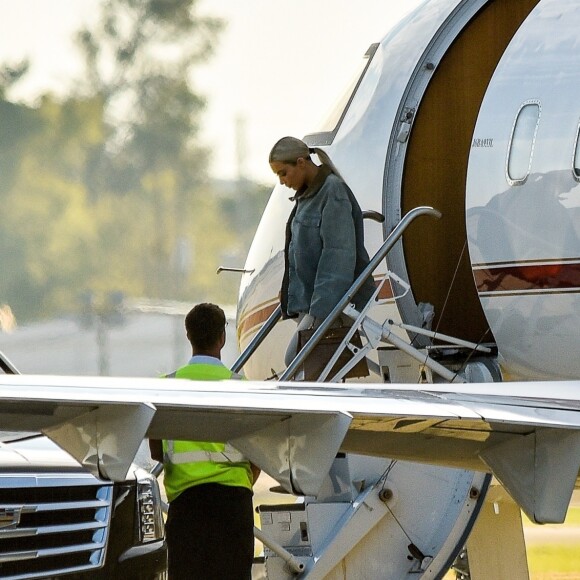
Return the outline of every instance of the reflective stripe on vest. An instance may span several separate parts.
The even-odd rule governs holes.
[[[242,454],[230,445],[226,444],[223,450],[216,451],[202,450],[175,452],[174,440],[167,440],[167,450],[164,454],[164,460],[170,461],[173,465],[202,462],[223,463],[240,463],[248,461]],[[225,380],[223,379],[243,380],[242,376],[229,370],[226,366],[198,363],[194,363],[181,368],[174,372],[165,376],[168,378],[187,378],[193,380]]]
[[[243,376],[237,373],[233,372],[231,372],[231,376],[227,379],[234,380],[244,380]],[[174,372],[164,375],[164,378],[177,378],[177,372],[179,371],[174,371]]]
[[[241,453],[228,444],[221,442],[184,441],[162,440],[165,471],[164,484],[169,503],[173,501],[184,491],[192,486],[211,483],[252,489],[253,479],[250,463]],[[170,378],[209,381],[235,379],[243,379],[240,375],[233,373],[223,365],[193,362],[166,376]]]
[[[222,463],[241,463],[247,460],[243,454],[227,443],[223,451],[210,451],[206,450],[174,452],[174,440],[167,440],[167,453],[163,455],[165,460],[175,465],[187,463],[203,462]]]

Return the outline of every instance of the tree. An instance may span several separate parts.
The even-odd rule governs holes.
[[[30,63],[26,59],[18,63],[10,64],[6,63],[0,66],[0,98],[4,99],[7,91],[23,77],[28,72]]]
[[[101,18],[94,30],[85,29],[78,33],[79,44],[85,57],[86,69],[86,82],[80,85],[89,95],[100,94],[104,101],[106,118],[113,131],[107,143],[106,151],[119,165],[132,166],[137,184],[142,173],[180,163],[182,172],[188,163],[190,176],[198,174],[207,165],[206,151],[199,145],[197,137],[205,101],[191,86],[191,74],[194,66],[206,60],[211,54],[217,34],[221,27],[221,20],[199,16],[196,11],[198,0],[106,0],[103,5]]]
[[[106,121],[111,131],[93,165],[101,171],[91,171],[93,180],[89,187],[97,197],[111,191],[121,195],[138,195],[141,200],[139,218],[150,225],[145,285],[148,296],[159,297],[171,295],[179,299],[191,290],[175,282],[179,275],[174,269],[172,257],[181,241],[191,235],[192,219],[188,208],[198,203],[199,188],[205,182],[208,153],[199,143],[198,134],[205,100],[191,88],[191,68],[209,57],[222,21],[200,16],[197,12],[197,0],[107,0],[103,5],[102,16],[94,30],[84,29],[77,36],[85,57],[87,72],[84,90],[90,94],[99,94],[103,101]]]
[[[209,152],[200,145],[198,133],[205,100],[192,89],[191,76],[194,66],[209,56],[221,23],[199,16],[193,0],[107,0],[102,6],[101,18],[94,29],[78,33],[86,64],[86,75],[64,99],[45,93],[33,107],[8,100],[11,87],[26,74],[27,63],[0,66],[0,202],[2,211],[0,223],[0,303],[10,304],[19,320],[51,316],[78,308],[78,297],[87,291],[102,297],[119,290],[134,297],[235,301],[237,277],[216,277],[216,267],[229,258],[240,265],[265,201],[265,191],[250,183],[228,195],[205,177]]]
[[[59,102],[45,96],[37,109],[0,101],[0,126],[10,127],[24,120],[27,130],[20,132],[17,140],[8,140],[0,144],[13,160],[10,183],[2,193],[2,209],[0,227],[2,275],[0,279],[0,295],[4,301],[10,304],[19,318],[32,318],[70,308],[71,289],[91,276],[91,249],[96,246],[98,228],[91,215],[82,178],[83,169],[92,144],[99,139],[99,120],[100,103],[95,100]]]

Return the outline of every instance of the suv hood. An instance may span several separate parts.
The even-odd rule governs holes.
[[[86,471],[74,459],[45,436],[40,435],[7,442],[0,442],[0,470],[5,471],[12,468],[38,470],[57,470]]]

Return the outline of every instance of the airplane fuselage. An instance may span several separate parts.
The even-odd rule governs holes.
[[[580,7],[572,0],[469,1],[431,0],[413,13],[367,53],[367,65],[345,108],[330,117],[339,121],[305,137],[309,145],[323,148],[357,197],[363,210],[378,210],[387,217],[383,228],[373,221],[365,224],[366,245],[371,256],[406,212],[422,204],[434,207],[443,213],[441,221],[418,220],[387,257],[386,267],[410,283],[412,291],[401,297],[396,284],[382,295],[386,300],[372,316],[422,326],[421,302],[434,305],[433,330],[474,342],[496,344],[505,379],[568,379],[580,377],[580,359],[572,355],[580,343],[580,235],[580,152],[578,142],[580,111],[576,102],[580,81],[576,44]],[[240,294],[239,337],[243,347],[277,303],[283,264],[283,227],[291,208],[291,191],[278,184],[274,190],[248,257],[246,269],[255,271],[243,277]],[[293,322],[284,322],[245,372],[253,378],[262,378],[283,367],[279,345],[294,330]]]

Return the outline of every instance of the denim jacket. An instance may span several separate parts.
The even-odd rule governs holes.
[[[294,198],[295,206],[286,225],[285,270],[281,291],[281,301],[284,318],[292,318],[303,312],[321,320],[330,313],[370,260],[364,245],[364,234],[362,212],[352,192],[340,177],[334,174],[328,166],[322,164],[315,180],[306,190],[298,192]],[[356,308],[361,308],[371,296],[375,286],[371,276],[354,298]]]

